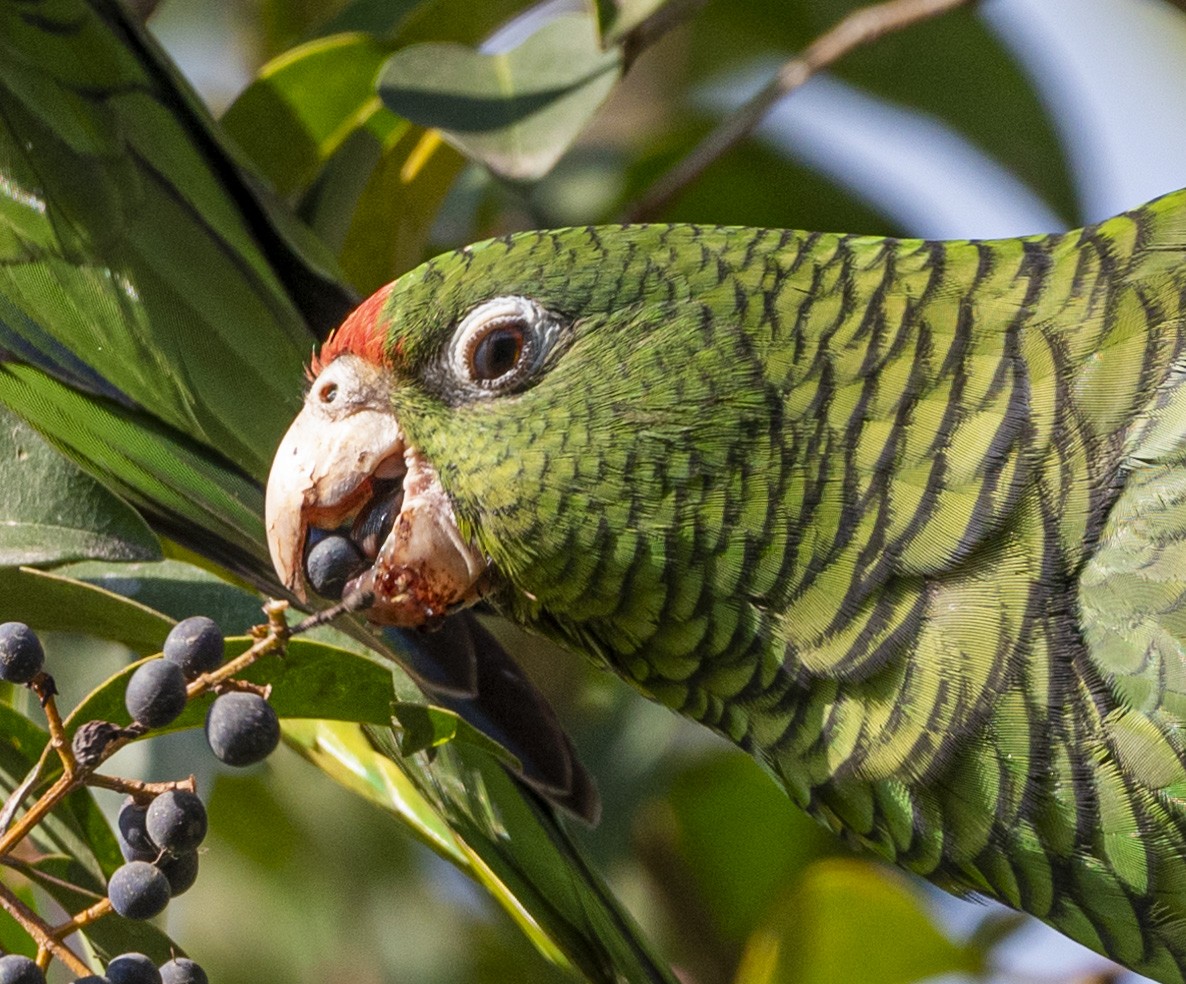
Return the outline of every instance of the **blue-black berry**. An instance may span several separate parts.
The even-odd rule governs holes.
[[[200,798],[195,794],[186,790],[174,789],[158,795],[148,807],[146,815],[146,832],[152,843],[163,850],[175,855],[195,850],[206,836],[208,824],[206,810]]]
[[[7,622],[0,625],[0,679],[17,684],[27,684],[41,670],[44,663],[44,652],[40,641],[28,625],[20,622]]]
[[[179,665],[187,679],[192,679],[204,673],[213,671],[221,665],[224,655],[224,638],[218,626],[210,617],[194,616],[177,623],[167,636],[163,649],[164,659]]]
[[[199,859],[197,851],[190,851],[175,856],[165,855],[155,863],[165,876],[169,884],[171,897],[177,897],[190,889],[196,881],[198,873]]]
[[[105,976],[109,984],[162,984],[161,973],[150,958],[140,953],[125,953],[112,959],[107,966]]]
[[[163,984],[209,984],[209,980],[203,969],[195,962],[186,958],[176,958],[160,966],[161,977]]]
[[[340,534],[331,534],[318,541],[308,552],[306,559],[306,574],[310,585],[317,594],[325,598],[335,600],[341,599],[346,582],[365,570],[369,563],[352,540]]]
[[[141,665],[133,674],[127,685],[125,696],[125,705],[132,719],[149,728],[163,727],[177,718],[185,708],[187,698],[184,674],[177,664],[161,659],[156,659]]]
[[[117,869],[112,875],[108,884],[108,896],[115,911],[126,918],[137,920],[149,919],[163,911],[170,898],[169,884],[164,874],[152,864],[142,861],[131,861]]]
[[[0,984],[45,984],[45,977],[43,973],[33,960],[21,955],[10,954],[0,957]]]
[[[128,797],[123,803],[117,816],[118,841],[125,860],[155,861],[161,850],[153,843],[147,832],[146,825],[147,806],[137,803],[132,797]]]
[[[277,715],[269,703],[257,694],[245,692],[230,692],[218,696],[207,713],[205,728],[207,740],[216,757],[228,765],[247,766],[263,760],[275,749],[280,737],[280,728]]]

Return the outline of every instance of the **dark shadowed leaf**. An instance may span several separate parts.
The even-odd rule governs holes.
[[[47,445],[28,424],[0,406],[0,538],[0,568],[24,565],[50,564],[86,558],[121,561],[157,559],[161,553],[155,536],[137,513]]]
[[[379,95],[391,110],[424,126],[439,128],[451,143],[504,178],[529,181],[546,173],[574,140],[609,93],[621,73],[621,57],[618,49],[601,50],[592,18],[582,15],[562,15],[547,23],[516,48],[500,54],[484,54],[455,43],[425,43],[400,50],[388,60],[379,78]]]

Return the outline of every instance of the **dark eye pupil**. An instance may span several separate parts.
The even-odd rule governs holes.
[[[523,347],[523,330],[518,327],[495,328],[481,339],[474,349],[472,357],[472,368],[475,378],[479,381],[489,381],[497,379],[514,369],[518,363]]]

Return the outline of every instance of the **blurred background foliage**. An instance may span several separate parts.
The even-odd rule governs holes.
[[[635,214],[652,184],[787,59],[861,4],[852,0],[672,1],[676,23],[656,41],[633,32],[663,5],[657,0],[184,0],[164,0],[147,22],[216,115],[246,169],[275,192],[333,253],[352,291],[362,297],[438,250],[517,229],[617,221]],[[664,220],[933,236],[1013,235],[1072,227],[1186,183],[1182,120],[1186,108],[1186,15],[1164,0],[986,0],[858,49],[780,106],[756,132],[654,213]],[[898,983],[932,979],[1059,981],[1103,979],[1111,972],[1102,960],[999,908],[959,902],[883,866],[861,860],[796,810],[748,758],[575,659],[502,626],[492,626],[557,708],[605,799],[602,823],[574,835],[680,979],[692,984]],[[237,774],[216,768],[191,734],[176,734],[122,752],[116,770],[162,780],[195,771],[209,803],[212,828],[197,886],[168,910],[168,933],[201,961],[217,984],[567,981],[574,977],[548,960],[476,884],[395,827],[387,815],[284,748],[262,768]],[[62,631],[48,638],[68,706],[133,657],[129,649]],[[1132,124],[1153,102],[1157,124],[1137,134]],[[24,693],[3,692],[6,702],[35,717]],[[0,923],[0,946],[13,945],[13,926]]]

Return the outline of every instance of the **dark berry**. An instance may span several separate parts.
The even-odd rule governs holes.
[[[323,538],[309,550],[306,560],[306,572],[309,583],[317,594],[328,599],[337,600],[342,597],[345,584],[368,567],[368,562],[353,541],[339,534],[333,534]]]
[[[228,765],[245,766],[260,762],[274,750],[279,741],[280,729],[277,715],[268,702],[257,694],[245,692],[229,692],[221,695],[213,702],[206,717],[205,730],[208,742],[216,757]]]
[[[41,670],[44,663],[44,652],[41,644],[34,632],[26,624],[19,622],[7,622],[0,625],[0,679],[17,684],[27,684]]]
[[[116,870],[108,882],[108,896],[115,911],[126,918],[137,920],[149,919],[158,914],[167,906],[170,896],[168,881],[163,873],[150,863],[142,861],[131,861]]]
[[[209,984],[209,980],[203,969],[194,961],[184,958],[176,958],[160,966],[162,984]]]
[[[112,959],[107,966],[105,976],[109,984],[162,984],[161,973],[150,958],[140,953],[125,953]]]
[[[195,794],[186,790],[174,789],[158,795],[148,807],[146,815],[146,831],[152,843],[171,854],[178,855],[194,850],[206,836],[208,823],[206,810],[200,798]]]
[[[148,834],[146,827],[147,806],[137,803],[132,797],[128,797],[121,807],[117,819],[117,825],[121,852],[126,860],[154,861],[160,853],[160,849],[154,844]]]
[[[0,957],[0,984],[45,984],[46,979],[43,973],[33,960],[25,956],[11,954]]]
[[[210,617],[194,616],[177,623],[167,636],[163,649],[164,658],[180,667],[187,679],[192,679],[204,673],[211,672],[221,665],[224,655],[224,638],[218,626]]]
[[[189,851],[176,856],[166,855],[156,862],[156,866],[160,869],[165,876],[169,884],[171,897],[177,897],[190,889],[196,881],[199,862],[197,851]]]
[[[128,683],[125,695],[125,704],[129,713],[134,720],[150,728],[163,727],[177,718],[185,708],[187,698],[184,674],[177,664],[161,659],[157,659],[146,663],[137,668]]]

